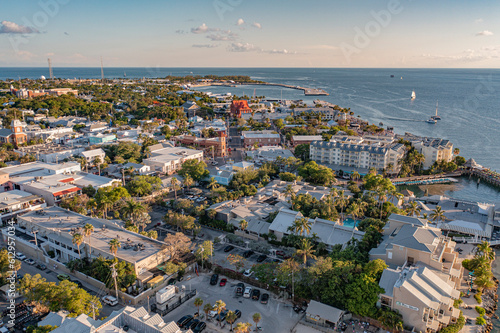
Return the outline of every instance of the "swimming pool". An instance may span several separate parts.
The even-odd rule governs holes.
[[[345,226],[352,228],[356,225],[357,226],[359,222],[360,221],[355,221],[351,218],[346,218],[348,219],[344,219],[343,224]]]

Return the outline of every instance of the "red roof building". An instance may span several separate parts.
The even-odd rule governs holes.
[[[233,100],[231,106],[230,110],[233,117],[236,118],[241,118],[242,113],[250,113],[253,111],[252,110],[249,106],[247,101],[245,100]]]

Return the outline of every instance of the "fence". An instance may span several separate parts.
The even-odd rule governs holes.
[[[178,301],[172,304],[167,305],[167,308],[164,310],[157,309],[155,305],[153,311],[161,315],[162,316],[164,316],[180,306],[181,305],[193,297],[197,294],[197,290],[195,288],[193,291],[187,292],[185,296],[181,297]]]

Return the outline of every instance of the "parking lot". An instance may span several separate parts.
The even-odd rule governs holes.
[[[240,281],[229,279],[225,287],[217,285],[210,285],[210,280],[211,274],[201,274],[189,280],[178,284],[177,286],[185,285],[187,290],[193,289],[197,289],[197,295],[176,309],[164,316],[164,321],[177,321],[183,316],[188,314],[193,315],[197,310],[193,303],[195,298],[200,297],[205,303],[215,304],[216,301],[221,300],[226,303],[226,308],[233,311],[237,309],[242,312],[242,317],[235,322],[248,322],[252,324],[252,331],[255,330],[255,324],[252,319],[253,313],[260,313],[262,318],[258,325],[262,332],[289,332],[298,321],[303,314],[298,314],[294,312],[290,304],[277,300],[275,295],[271,294],[267,304],[261,304],[260,301],[235,296],[236,285]],[[226,324],[225,328],[219,328],[217,320],[207,321],[204,319],[202,320],[207,322],[207,329],[203,332],[229,332],[230,325]],[[204,315],[203,304],[200,309],[200,313]],[[260,290],[262,294],[268,292],[264,290]],[[226,276],[219,276],[219,280],[224,277]],[[244,285],[246,286],[254,287],[247,284]]]
[[[244,254],[248,249],[240,247],[233,245],[235,248],[228,252],[224,252],[224,248],[230,244],[227,243],[225,244],[219,244],[214,246],[213,263],[229,269],[235,270],[235,267],[227,259],[228,255],[232,254],[237,255],[244,257]],[[268,263],[273,262],[276,258],[270,256],[269,253],[263,253],[268,256],[264,261],[260,262],[256,261],[261,253],[254,252],[249,258],[245,258],[245,265],[243,269],[250,269],[253,265],[261,263]]]

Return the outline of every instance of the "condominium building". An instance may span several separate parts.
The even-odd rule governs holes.
[[[460,299],[460,291],[455,288],[454,283],[445,277],[440,276],[430,269],[424,266],[418,267],[408,267],[404,266],[396,269],[385,269],[381,277],[379,284],[386,292],[379,294],[380,300],[380,305],[392,310],[396,310],[401,314],[405,325],[413,328],[412,331],[433,333],[438,331],[444,327],[456,322],[460,314],[460,310],[454,307],[454,300]]]
[[[329,141],[315,141],[310,144],[310,158],[318,163],[327,165],[333,169],[350,168],[354,171],[361,171],[365,172],[372,168],[379,170],[385,170],[391,173],[397,173],[400,169],[399,161],[404,157],[405,149],[404,145],[396,143],[389,144],[385,143],[365,144],[362,139],[356,143],[352,143],[335,140]]]
[[[421,141],[413,142],[415,149],[424,155],[425,161],[423,167],[426,169],[430,168],[435,162],[443,161],[448,162],[452,161],[453,157],[453,144],[449,140],[439,139],[425,138]]]
[[[333,109],[334,108],[326,107],[316,107],[312,108],[295,108],[293,111],[293,115],[296,117],[301,117],[305,119],[306,118],[314,116],[320,116],[322,121],[323,120],[335,120],[338,113],[338,111]]]

